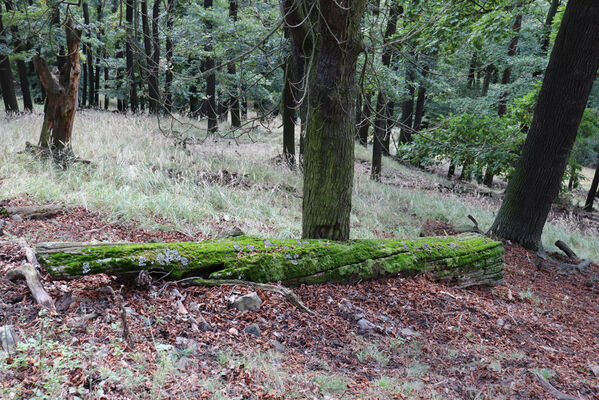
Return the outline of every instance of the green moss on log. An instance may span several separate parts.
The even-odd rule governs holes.
[[[472,279],[485,280],[491,283],[501,281],[504,249],[501,244],[479,235],[465,234],[452,237],[435,237],[412,239],[355,240],[346,242],[318,240],[263,239],[251,237],[240,237],[210,240],[197,243],[115,244],[42,244],[35,248],[39,261],[55,279],[67,279],[82,275],[101,273],[120,275],[137,272],[144,269],[167,271],[173,279],[190,276],[199,276],[214,279],[236,279],[258,282],[281,282],[289,284],[355,281],[389,275],[428,273],[435,279],[465,284]]]

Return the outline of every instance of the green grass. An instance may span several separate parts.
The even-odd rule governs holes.
[[[4,145],[0,151],[0,199],[28,194],[39,202],[59,202],[107,212],[111,221],[137,220],[146,229],[175,229],[190,234],[198,232],[214,234],[219,226],[239,225],[247,234],[285,238],[298,237],[301,233],[301,206],[302,178],[301,174],[270,162],[283,148],[280,128],[270,133],[260,130],[234,140],[220,137],[217,141],[210,138],[186,149],[177,146],[160,132],[156,119],[144,116],[126,116],[98,111],[86,111],[77,113],[73,138],[73,149],[79,157],[92,161],[92,165],[76,164],[65,171],[55,168],[47,161],[34,160],[29,154],[19,154],[26,142],[37,142],[42,121],[42,114],[25,115],[2,123]],[[392,234],[402,237],[416,236],[421,233],[423,221],[427,219],[442,220],[458,226],[469,225],[466,215],[473,214],[483,229],[490,226],[497,210],[495,204],[449,193],[376,183],[370,180],[368,174],[358,170],[355,179],[351,225],[352,238],[372,238],[385,234]],[[544,236],[545,245],[553,243],[558,239],[564,240],[582,256],[598,259],[599,255],[592,232],[581,231],[574,222],[564,218],[547,223]],[[444,178],[402,166],[386,158],[383,163],[384,172],[396,176],[396,180],[409,179],[423,186],[432,186],[444,182]],[[223,170],[243,176],[251,186],[225,186],[206,179],[206,173],[216,174]],[[357,158],[369,160],[371,151],[358,145],[356,151]],[[201,136],[199,128],[186,133]]]

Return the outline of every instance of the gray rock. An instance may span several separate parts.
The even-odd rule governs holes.
[[[597,377],[599,377],[599,366],[597,365],[590,365],[590,369],[593,374]]]
[[[11,219],[16,222],[21,222],[23,221],[23,217],[18,214],[15,214],[11,216]]]
[[[360,333],[372,333],[376,330],[377,326],[368,320],[364,318],[363,318],[358,321],[358,324]]]
[[[497,318],[497,323],[499,326],[503,326],[505,325],[505,321],[503,319],[499,318],[498,320]]]
[[[187,370],[192,360],[190,358],[186,357],[182,357],[177,361],[176,366],[176,368],[181,371],[183,371]]]
[[[16,350],[16,346],[18,341],[18,337],[12,325],[5,325],[0,327],[0,342],[3,349],[8,352],[12,352]]]
[[[271,343],[277,352],[282,353],[286,352],[285,351],[285,347],[283,344],[276,340],[271,340]]]
[[[420,333],[417,332],[409,328],[402,328],[400,332],[400,335],[403,336],[420,336]]]
[[[196,354],[198,351],[199,346],[198,342],[193,339],[182,337],[176,337],[175,343],[176,347],[180,349],[189,354]]]
[[[240,311],[253,311],[257,310],[261,307],[262,301],[259,297],[255,291],[251,293],[237,298],[233,301],[232,306]]]
[[[242,331],[245,333],[253,335],[257,337],[260,337],[261,335],[261,331],[258,325],[256,324],[252,324],[248,326]]]

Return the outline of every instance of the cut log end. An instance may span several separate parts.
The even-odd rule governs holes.
[[[102,273],[113,275],[136,275],[142,270],[155,270],[167,272],[172,280],[192,276],[213,279],[234,279],[256,282],[281,282],[287,285],[309,284],[331,282],[353,282],[387,276],[425,274],[435,280],[463,286],[490,285],[501,283],[504,250],[501,243],[477,234],[463,234],[451,237],[433,237],[410,240],[394,239],[360,240],[341,242],[317,240],[263,239],[243,236],[231,238],[215,239],[198,243],[152,243],[148,244],[56,243],[41,244],[36,247],[36,254],[40,262],[54,279],[71,279],[83,275]]]

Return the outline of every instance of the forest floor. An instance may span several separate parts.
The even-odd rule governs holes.
[[[52,316],[35,305],[24,283],[7,281],[4,274],[26,258],[18,244],[0,244],[0,326],[12,325],[22,341],[16,351],[0,355],[0,399],[509,399],[556,399],[536,376],[541,374],[558,391],[583,400],[599,399],[599,265],[593,264],[581,273],[561,275],[552,269],[534,265],[535,253],[506,242],[505,283],[493,288],[460,289],[429,281],[426,277],[385,279],[350,285],[334,284],[294,287],[294,291],[316,315],[304,314],[275,293],[257,291],[263,302],[260,310],[241,312],[229,307],[229,298],[250,292],[245,287],[186,287],[157,278],[147,290],[105,275],[88,276],[72,281],[52,281],[43,275],[43,283],[56,302],[58,312]],[[1,241],[23,237],[30,245],[50,241],[121,241],[142,242],[203,240],[238,226],[250,234],[278,237],[296,236],[300,190],[295,172],[281,177],[280,166],[268,161],[249,166],[227,159],[228,154],[258,154],[263,160],[272,158],[263,141],[239,146],[206,143],[202,156],[220,155],[230,165],[226,171],[220,164],[201,166],[203,175],[191,171],[195,183],[201,178],[205,202],[212,207],[215,187],[230,198],[218,209],[196,209],[198,216],[166,212],[155,197],[135,197],[140,203],[152,202],[153,212],[134,214],[136,206],[124,202],[136,183],[110,169],[105,187],[118,180],[124,204],[103,206],[117,197],[99,191],[101,201],[86,205],[96,194],[96,172],[47,173],[47,165],[0,152],[0,193],[10,206],[50,203],[36,185],[46,188],[66,208],[61,213],[44,219],[16,221],[5,217]],[[351,227],[362,236],[451,235],[468,212],[474,214],[484,227],[501,200],[501,192],[453,182],[430,173],[392,165],[388,159],[382,185],[368,182],[367,152],[357,148],[355,213]],[[555,237],[563,238],[582,254],[596,260],[599,225],[595,215],[563,206],[554,208],[549,225]],[[121,285],[133,347],[123,339],[119,305],[104,289],[108,285],[118,291]],[[139,181],[144,163],[125,147],[121,150],[131,161],[123,167]],[[182,186],[187,176],[170,165],[160,165],[152,172],[161,173]],[[361,331],[357,321],[363,317],[381,328],[374,331]],[[102,154],[84,151],[82,155],[101,165]],[[242,201],[252,204],[257,212],[241,208]],[[118,164],[117,152],[105,156]],[[266,197],[264,210],[254,202]],[[153,190],[163,184],[154,176]],[[381,203],[380,209],[372,209],[373,200]],[[398,220],[382,219],[389,212]],[[66,198],[67,188],[77,194]],[[265,207],[276,208],[271,215]],[[235,196],[244,193],[237,204]]]

